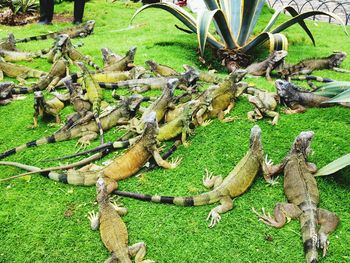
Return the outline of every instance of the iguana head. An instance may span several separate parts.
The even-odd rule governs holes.
[[[69,35],[65,34],[61,34],[57,36],[56,41],[56,47],[61,47],[65,45],[69,39]]]
[[[131,47],[127,53],[126,55],[129,59],[129,60],[133,62],[134,60],[134,59],[136,52],[137,48],[135,47]]]
[[[98,203],[103,202],[101,201],[106,201],[108,199],[107,188],[105,181],[103,178],[104,177],[99,177],[97,181],[96,182],[96,199]]]
[[[276,63],[277,62],[279,62],[285,58],[288,54],[288,52],[284,50],[276,50],[278,51],[273,51],[273,53],[269,56],[271,56],[271,60]]]
[[[164,96],[171,98],[169,97],[173,97],[173,94],[175,89],[178,85],[179,84],[179,80],[176,78],[171,78],[173,79],[168,79],[166,87],[163,90],[162,98]]]
[[[11,97],[12,93],[11,94],[13,87],[14,89],[15,85],[13,82],[1,82],[0,85],[0,99],[5,99],[9,97]]]
[[[275,82],[276,87],[278,96],[279,96],[281,101],[287,105],[292,102],[299,102],[299,98],[300,98],[299,94],[300,90],[298,87],[291,83],[285,80],[277,79]]]
[[[156,113],[155,111],[151,111],[150,113],[143,117],[144,127],[143,135],[142,136],[146,134],[152,137],[155,137],[158,133],[159,128],[158,127],[158,123],[156,117]]]
[[[302,153],[306,160],[311,151],[311,146],[310,146],[312,138],[313,138],[314,134],[314,132],[312,131],[308,131],[304,132],[301,132],[296,138],[293,144],[291,151],[293,153]]]
[[[156,68],[158,64],[154,61],[152,60],[148,60],[144,62],[146,63],[145,64],[149,66],[152,71],[154,71]]]
[[[229,79],[231,80],[235,83],[237,83],[241,81],[245,76],[247,73],[247,71],[243,69],[239,69],[235,71],[231,73],[230,72]]]
[[[38,110],[44,108],[44,97],[42,91],[34,91],[34,108]]]
[[[89,32],[90,33],[93,31],[95,23],[95,20],[88,20],[84,26],[85,30]]]
[[[331,61],[329,63],[331,67],[339,67],[340,65],[345,59],[347,55],[347,53],[345,52],[333,52],[335,53],[331,55],[327,58]]]
[[[258,125],[254,125],[252,129],[251,128],[250,141],[250,148],[255,150],[262,149],[261,136],[261,129]]]
[[[142,95],[137,94],[133,94],[135,95],[132,95],[127,98],[127,102],[130,113],[130,114],[132,117],[136,115],[136,113],[138,110],[141,104],[145,99]]]
[[[186,82],[187,87],[188,86],[194,86],[199,78],[199,72],[192,68],[190,68],[185,72],[181,74],[183,78]]]

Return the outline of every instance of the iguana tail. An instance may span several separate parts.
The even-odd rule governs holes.
[[[44,169],[38,168],[40,167],[31,166],[15,162],[0,162],[0,165],[6,165],[13,166],[32,172],[38,173],[43,176],[55,181],[67,184],[76,185],[81,185],[88,186],[93,185],[97,182],[98,173],[97,171],[89,172],[76,170],[74,169],[70,169],[65,172],[48,171]],[[39,171],[44,170],[41,172]]]
[[[101,88],[108,89],[115,89],[119,88],[119,85],[116,83],[112,83],[98,82],[98,83]]]
[[[41,138],[37,140],[34,140],[25,144],[19,146],[11,149],[5,152],[0,154],[0,160],[12,155],[13,155],[24,150],[28,148],[34,147],[45,144],[53,143],[57,141],[62,141],[71,138],[71,134],[68,130],[67,132],[57,133],[53,135],[46,137]]]
[[[34,91],[32,87],[16,87],[11,90],[12,94],[26,94],[33,93],[33,91]]]
[[[215,190],[194,196],[184,197],[165,196],[161,196],[155,195],[155,196],[136,193],[120,191],[116,190],[112,192],[114,194],[139,200],[151,202],[167,204],[171,204],[179,206],[199,206],[214,203],[220,200],[220,197],[223,196],[220,192]]]
[[[310,203],[309,204],[304,206],[303,212],[301,216],[300,217],[300,222],[301,226],[302,236],[304,247],[304,251],[306,259],[308,263],[317,263],[318,261],[317,243],[318,239],[317,228],[317,216],[316,212],[317,208],[314,204]]]
[[[44,34],[43,35],[33,36],[21,39],[16,39],[16,43],[27,42],[41,40],[45,40],[51,38],[55,38],[61,33],[55,32],[52,33]]]
[[[334,82],[334,80],[328,78],[324,78],[317,76],[313,76],[307,75],[309,76],[296,76],[290,79],[295,80],[299,80],[316,81],[325,83]]]

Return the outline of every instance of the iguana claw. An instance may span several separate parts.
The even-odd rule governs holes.
[[[317,247],[321,249],[323,253],[323,258],[326,254],[328,249],[329,244],[329,240],[327,240],[327,236],[323,233],[320,233],[318,239],[317,243]]]
[[[203,175],[203,177],[202,181],[204,186],[209,186],[211,185],[211,181],[213,177],[213,173],[209,172],[206,167],[205,171],[206,173],[207,174]]]
[[[202,126],[204,127],[207,126],[212,123],[212,120],[206,120],[202,122],[201,125]]]
[[[93,211],[89,212],[88,213],[88,218],[90,222],[91,227],[93,230],[97,230],[99,226],[99,217],[98,213],[96,213]]]
[[[261,214],[256,211],[255,208],[252,208],[253,213],[255,213],[258,217],[259,218],[258,220],[266,224],[267,225],[271,226],[276,227],[277,223],[273,217],[272,218],[270,213],[266,213],[264,208],[260,209],[262,210],[262,212]]]
[[[174,169],[175,168],[181,163],[182,159],[183,158],[178,157],[173,160],[174,161],[169,162],[170,166],[170,169]]]
[[[221,219],[221,218],[220,214],[213,209],[213,210],[210,211],[206,220],[208,221],[210,218],[210,224],[207,226],[210,228],[214,227]]]

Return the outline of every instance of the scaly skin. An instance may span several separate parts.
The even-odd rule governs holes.
[[[152,72],[156,74],[157,76],[168,77],[175,76],[179,75],[179,73],[175,71],[175,70],[168,66],[156,63],[155,61],[149,60],[145,62],[150,68]]]
[[[240,95],[248,85],[246,83],[240,82],[247,72],[244,70],[238,70],[228,75],[230,76],[218,85],[210,88],[200,95],[198,99],[200,100],[203,105],[196,114],[196,125],[205,125],[205,121],[213,118],[218,117],[220,121],[225,122],[232,121],[232,118],[225,118],[225,115],[229,113],[234,106],[234,99]]]
[[[314,133],[310,131],[308,132],[302,132],[296,139],[290,152],[284,160],[282,164],[273,166],[269,162],[266,167],[270,177],[280,172],[284,171],[284,188],[285,194],[289,203],[280,203],[276,205],[273,216],[267,215],[263,210],[263,214],[258,214],[254,209],[253,211],[258,215],[260,220],[266,224],[278,228],[283,227],[289,218],[300,220],[302,236],[304,248],[307,263],[318,263],[318,258],[317,248],[323,249],[323,256],[325,256],[329,243],[327,239],[328,234],[334,231],[339,223],[339,219],[335,214],[323,209],[317,208],[319,203],[319,193],[316,181],[313,175],[317,170],[315,165],[307,162],[307,157],[311,151],[310,146]]]
[[[133,67],[134,59],[136,51],[136,47],[132,47],[126,54],[122,59],[115,61],[112,65],[112,63],[104,67],[103,70],[104,72],[113,71],[123,71],[131,69]]]
[[[341,69],[337,69],[340,65],[345,59],[347,55],[345,52],[335,52],[335,53],[327,57],[321,58],[315,58],[303,60],[298,63],[294,65],[286,65],[282,71],[281,72],[282,76],[285,78],[295,75],[305,74],[309,74],[316,70],[331,69],[337,71]]]
[[[127,228],[120,216],[127,214],[127,210],[125,207],[121,207],[116,204],[111,204],[109,198],[106,179],[100,177],[96,183],[97,201],[99,209],[99,213],[89,212],[89,218],[91,222],[91,228],[94,230],[100,229],[101,240],[112,255],[106,262],[132,263],[131,256],[135,257],[135,263],[151,263],[154,261],[148,260],[143,260],[146,253],[146,246],[142,241],[132,246],[128,247],[128,235]]]
[[[18,51],[18,49],[16,47],[16,41],[14,36],[13,33],[9,33],[7,38],[4,38],[0,40],[0,48],[1,50]]]
[[[97,133],[99,129],[94,119],[85,124],[78,125],[66,131],[65,130],[57,132],[52,135],[48,137],[44,137],[24,144],[0,154],[0,160],[6,157],[21,151],[25,150],[26,148],[33,147],[43,144],[51,143],[68,140],[75,138],[80,138],[78,142],[82,144],[88,144],[91,138],[94,139],[97,137]],[[140,103],[140,99],[135,97],[131,97],[125,101],[121,101],[120,105],[112,111],[107,115],[101,118],[101,122],[102,128],[106,131],[117,125],[121,122],[123,123],[133,117],[135,113],[130,111],[130,107],[132,103],[136,100]]]
[[[111,49],[107,48],[101,48],[101,52],[103,57],[104,66],[106,67],[110,65],[115,63],[123,58],[123,57],[113,52]]]
[[[5,61],[9,62],[28,61],[32,61],[34,57],[35,58],[41,57],[45,54],[49,52],[49,49],[45,49],[35,52],[30,52],[14,51],[4,50],[0,50],[0,56],[3,57]]]
[[[247,72],[252,75],[257,76],[264,76],[270,81],[272,80],[270,75],[271,71],[280,66],[284,64],[284,60],[285,58],[288,54],[288,52],[284,50],[280,50],[278,51],[273,51],[266,60],[256,63],[252,64],[246,68]]]
[[[10,103],[13,98],[13,95],[12,90],[14,89],[15,85],[13,82],[1,82],[0,85],[0,105],[2,105],[2,106],[7,104]]]
[[[207,72],[199,71],[199,80],[202,81],[210,83],[214,83],[216,84],[222,81],[223,80],[211,71]],[[186,71],[191,70],[195,70],[194,68],[188,65],[183,65],[183,67]]]
[[[94,28],[95,22],[94,20],[90,20],[85,23],[85,24],[72,28],[70,28],[64,29],[58,32],[55,32],[37,36],[34,36],[16,40],[17,43],[23,42],[27,42],[35,40],[44,40],[50,38],[56,38],[58,35],[63,34],[67,34],[70,38],[81,37],[85,37],[91,34],[92,33]]]
[[[275,85],[276,83],[277,92],[281,100],[286,106],[290,108],[285,111],[288,114],[298,113],[305,112],[307,107],[323,107],[332,106],[329,104],[323,104],[330,98],[321,96],[315,94],[310,91],[304,90],[300,88],[295,85],[284,80],[276,80]],[[349,105],[343,104],[339,104],[341,105],[349,107]]]
[[[186,197],[160,196],[154,196],[135,193],[117,191],[113,191],[115,194],[140,200],[161,203],[173,204],[180,206],[197,206],[210,204],[220,202],[221,204],[210,211],[207,219],[211,219],[209,227],[215,226],[219,221],[221,219],[220,214],[228,211],[233,208],[232,202],[232,198],[239,196],[248,190],[262,166],[263,162],[263,151],[261,141],[261,130],[258,126],[254,126],[251,131],[250,140],[250,148],[246,154],[224,180],[221,176],[213,176],[207,173],[207,176],[203,180],[204,185],[208,188],[215,186],[213,190],[199,195]],[[270,180],[267,176],[265,180]]]
[[[17,79],[20,83],[24,83],[26,78],[30,77],[31,78],[39,78],[44,76],[47,75],[47,72],[42,71],[34,69],[21,65],[14,64],[9,62],[5,62],[1,57],[0,59],[0,80],[2,80],[4,75],[8,76],[9,77],[13,77]]]
[[[262,119],[264,115],[268,116],[273,118],[272,125],[277,125],[279,117],[279,112],[278,114],[275,110],[278,104],[278,95],[275,93],[265,91],[257,89],[258,88],[248,87],[246,91],[248,99],[248,101],[254,105],[255,106],[255,110],[247,113],[248,117],[248,119],[254,121],[260,119]]]

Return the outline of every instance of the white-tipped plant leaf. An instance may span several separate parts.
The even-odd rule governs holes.
[[[327,97],[332,98],[349,89],[350,89],[350,82],[341,82],[335,81],[326,84],[322,86],[315,91],[313,93],[317,95]]]
[[[325,102],[322,102],[326,104],[329,103],[350,103],[350,89],[348,89],[346,90],[334,97],[332,99]]]
[[[350,165],[350,154],[347,154],[335,160],[318,170],[315,176],[324,176],[332,174],[337,172],[346,167]]]

